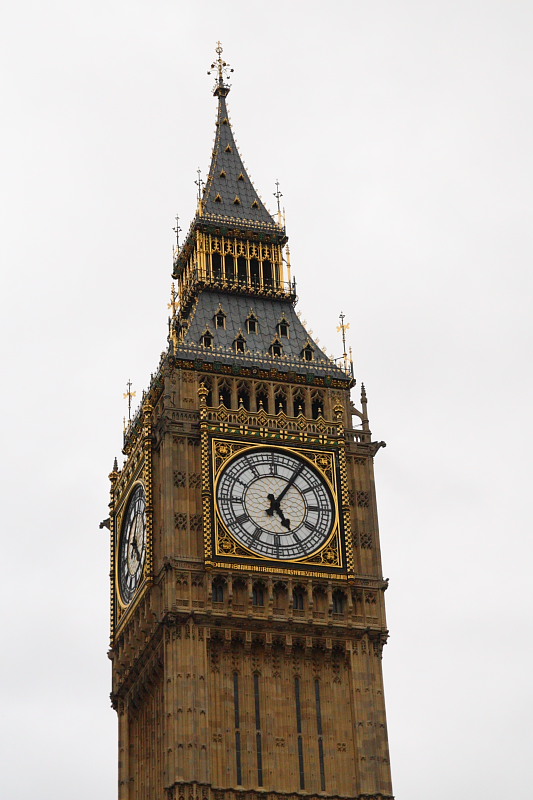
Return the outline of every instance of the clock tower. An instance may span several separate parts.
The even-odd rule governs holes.
[[[112,700],[119,722],[119,800],[278,800],[321,797],[381,800],[392,798],[381,662],[387,634],[372,460],[382,443],[372,440],[363,385],[358,408],[349,399],[355,382],[350,366],[329,359],[299,319],[283,219],[272,217],[257,194],[238,153],[226,105],[228,68],[219,46],[213,66],[218,107],[215,142],[207,181],[200,191],[196,213],[183,243],[176,248],[172,273],[179,289],[173,297],[168,346],[124,435],[125,463],[110,474]]]

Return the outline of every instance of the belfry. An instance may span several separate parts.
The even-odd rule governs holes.
[[[110,476],[112,702],[119,721],[119,800],[295,800],[300,797],[390,800],[392,796],[381,660],[387,633],[372,459],[383,443],[372,440],[363,385],[357,408],[349,395],[356,383],[347,357],[334,361],[318,346],[295,310],[297,300],[282,214],[272,217],[256,192],[238,152],[226,104],[229,68],[219,44],[213,68],[218,107],[215,142],[207,181],[199,184],[197,211],[181,245],[175,249],[169,343],[125,432],[123,467],[115,464]]]

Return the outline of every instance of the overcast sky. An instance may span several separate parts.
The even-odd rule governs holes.
[[[384,661],[393,783],[398,800],[526,797],[531,780],[532,722],[531,553],[531,356],[533,4],[524,0],[233,2],[140,0],[4,0],[0,11],[1,117],[2,418],[3,572],[1,591],[3,655],[0,660],[0,795],[7,800],[113,800],[116,796],[116,718],[109,706],[108,615],[108,538],[97,526],[107,513],[109,471],[120,451],[125,384],[130,377],[139,396],[165,347],[174,217],[178,211],[186,229],[194,212],[196,168],[208,169],[217,107],[207,72],[219,38],[235,71],[228,104],[240,149],[259,193],[273,210],[275,182],[279,177],[302,315],[329,353],[342,353],[336,327],[341,309],[348,316],[357,380],[366,383],[373,434],[388,443],[375,460],[390,638]]]

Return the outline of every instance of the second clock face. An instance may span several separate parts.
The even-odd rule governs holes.
[[[326,481],[308,461],[289,451],[272,448],[260,448],[241,452],[224,469],[218,481],[216,492],[216,499],[220,517],[231,535],[252,552],[269,559],[296,560],[307,557],[321,548],[329,538],[335,521],[335,506],[331,492]]]
[[[146,557],[146,503],[143,485],[137,484],[128,502],[121,533],[119,557],[119,579],[120,593],[124,604],[130,603],[142,579]]]

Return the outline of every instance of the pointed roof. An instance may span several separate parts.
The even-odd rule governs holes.
[[[218,82],[214,92],[218,99],[218,110],[215,141],[209,173],[202,197],[202,216],[209,215],[254,223],[279,228],[262,202],[248,175],[237,148],[227,110],[226,97],[230,88]]]

